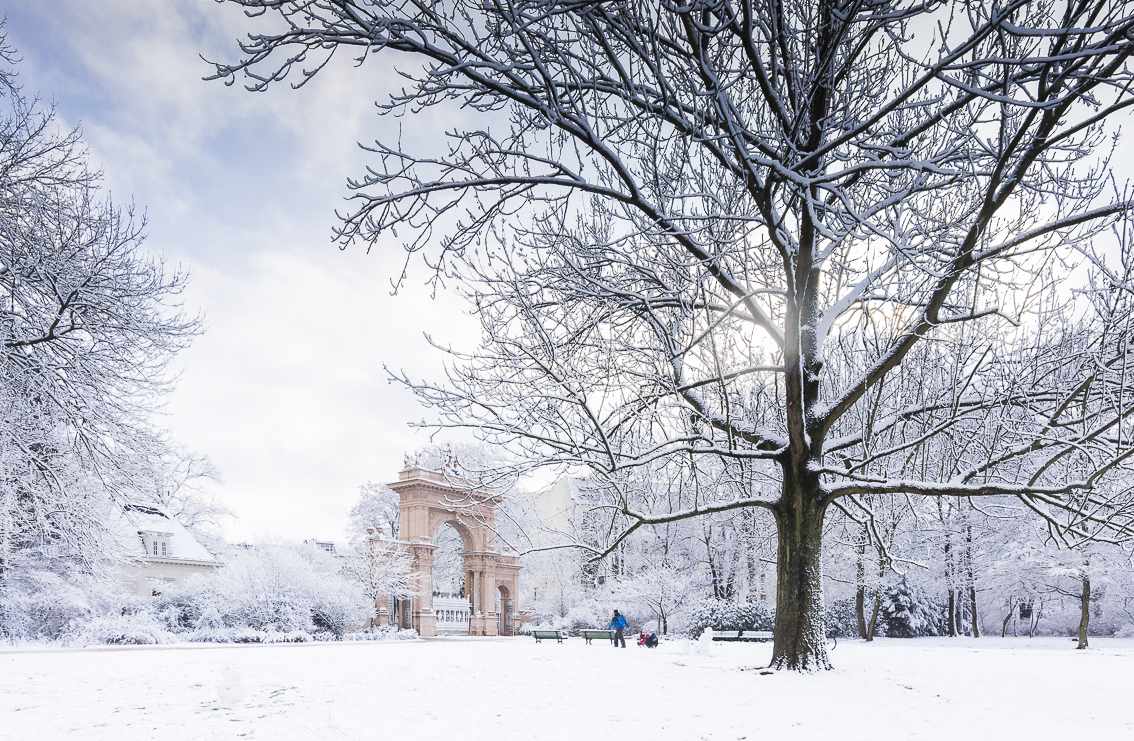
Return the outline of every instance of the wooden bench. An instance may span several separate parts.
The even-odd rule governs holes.
[[[554,640],[561,644],[567,636],[561,631],[548,631],[534,630],[530,633],[539,644],[543,639]]]
[[[712,636],[712,640],[717,641],[735,641],[740,640],[741,631],[721,631],[713,630]]]
[[[580,634],[585,639],[587,644],[591,644],[592,639],[609,639],[613,644],[615,636],[615,630],[582,630]]]
[[[717,641],[752,641],[761,642],[773,640],[774,634],[770,631],[719,631],[713,630],[712,640]]]

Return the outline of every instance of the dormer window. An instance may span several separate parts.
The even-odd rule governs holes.
[[[170,540],[173,534],[169,533],[148,531],[139,531],[139,535],[141,539],[144,553],[150,557],[158,557],[167,558],[172,556],[172,550]]]

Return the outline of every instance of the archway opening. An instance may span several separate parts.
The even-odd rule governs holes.
[[[443,523],[438,528],[432,539],[435,546],[433,572],[433,595],[464,597],[465,581],[461,556],[465,549],[461,536],[451,524]]]
[[[514,635],[514,602],[510,591],[506,585],[499,585],[496,592],[497,635],[506,636]]]
[[[433,554],[432,587],[432,606],[439,635],[468,635],[471,613],[465,590],[465,577],[461,555],[465,550],[465,545],[460,533],[451,524],[442,523],[433,535],[432,542],[436,549]]]

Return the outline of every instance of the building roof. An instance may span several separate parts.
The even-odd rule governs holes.
[[[358,550],[358,546],[353,546],[347,543],[313,538],[302,541],[304,544],[323,551],[335,556],[341,556],[352,553]]]
[[[118,510],[112,525],[128,555],[133,558],[148,560],[189,561],[214,563],[219,564],[219,560],[198,542],[191,531],[171,516],[165,508],[155,503],[143,501],[124,502]],[[165,536],[170,547],[167,556],[155,557],[146,550],[141,537],[146,534],[159,534]]]

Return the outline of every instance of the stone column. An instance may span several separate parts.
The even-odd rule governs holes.
[[[390,624],[389,601],[389,596],[381,596],[376,600],[377,616],[375,626],[384,626]]]
[[[496,600],[499,595],[497,584],[497,577],[494,558],[488,557],[485,564],[486,606],[488,635],[499,635],[501,631],[497,623]]]
[[[423,636],[436,636],[436,618],[432,611],[432,584],[433,552],[437,547],[430,544],[419,543],[411,546],[415,559],[415,570],[419,577],[419,586],[422,592],[411,597],[412,609],[412,626]]]

